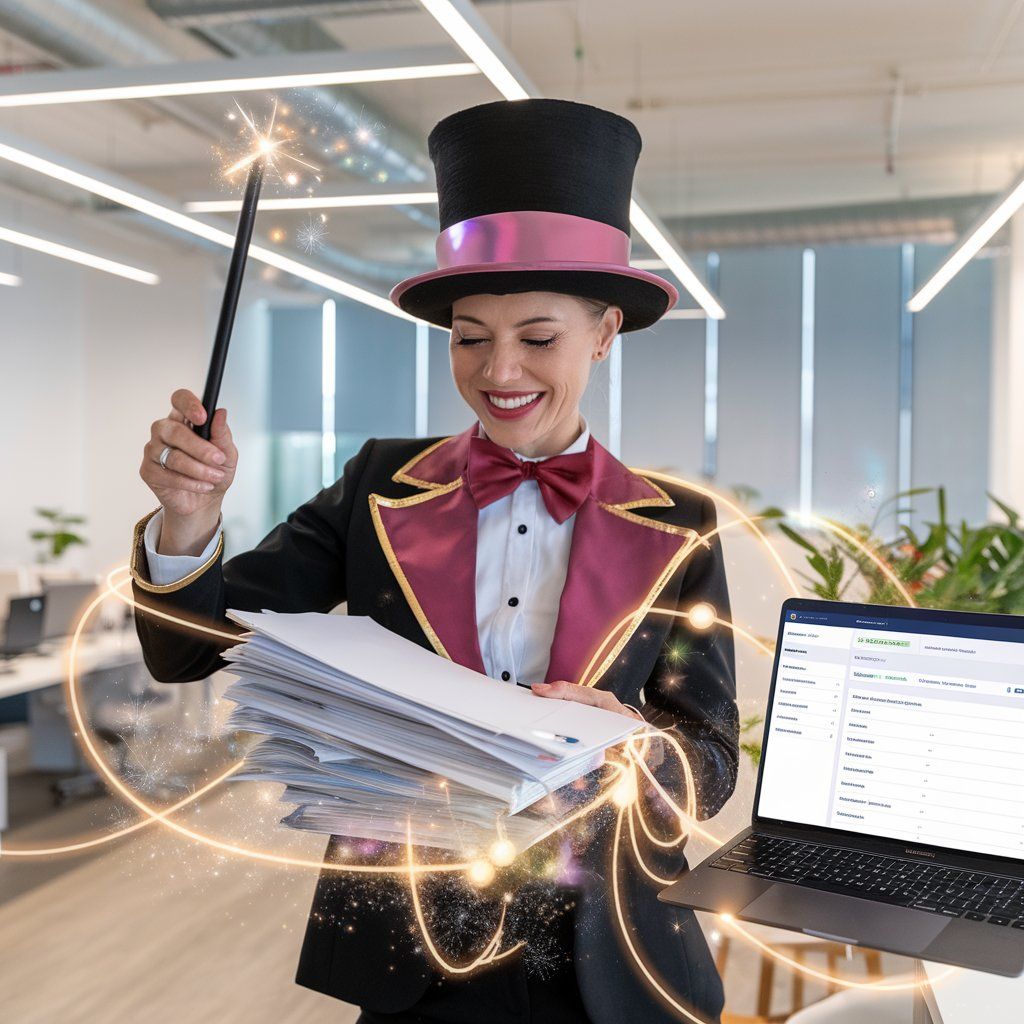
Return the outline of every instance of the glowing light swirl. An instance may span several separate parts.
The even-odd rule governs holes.
[[[497,951],[502,939],[508,901],[503,902],[500,918],[495,932],[481,953],[468,964],[458,965],[448,961],[438,949],[432,938],[420,901],[416,877],[419,870],[414,858],[410,827],[407,831],[407,870],[412,901],[415,915],[426,949],[436,964],[449,974],[467,974],[479,968],[503,959],[521,949],[525,944],[521,941],[504,951]]]
[[[410,849],[407,865],[396,867],[341,864],[275,855],[224,843],[172,822],[170,816],[216,787],[238,768],[238,764],[164,811],[149,806],[113,775],[91,741],[78,703],[75,664],[82,627],[105,595],[100,596],[90,604],[73,634],[67,688],[69,703],[89,757],[114,788],[147,816],[143,821],[100,837],[59,847],[0,851],[0,856],[37,856],[74,851],[96,846],[157,822],[188,838],[225,852],[279,864],[349,872],[384,874],[401,872],[408,876],[418,923],[428,951],[438,964],[452,973],[464,973],[513,954],[523,943],[499,953],[505,918],[504,907],[497,930],[481,954],[469,965],[458,966],[446,961],[429,935],[419,898],[416,876],[437,871],[465,870],[466,864],[416,864]],[[637,816],[646,835],[656,846],[677,845],[692,831],[720,846],[722,841],[701,827],[694,815],[681,808],[655,777],[643,757],[637,755],[633,739],[625,746],[628,765],[612,762],[611,780],[598,797],[544,834],[544,839],[612,799],[624,772],[632,772],[633,793],[641,770],[679,819],[680,831],[675,840],[659,840],[647,826],[640,801],[635,798],[618,810],[613,846],[613,897],[620,933],[634,963],[654,990],[683,1017],[698,1024],[708,1024],[676,999],[654,976],[635,947],[625,920],[618,878],[623,816],[628,813],[631,839],[640,869],[659,884],[669,884],[651,871],[640,855],[634,820]],[[721,919],[743,938],[790,969],[844,987],[889,991],[924,986],[925,981],[861,983],[808,967],[770,948],[725,914]],[[702,540],[738,523],[747,526],[767,549],[792,591],[798,595],[799,589],[775,548],[751,518],[730,499],[707,488],[649,470],[646,475],[672,482],[711,497],[735,513],[738,519],[708,532]],[[858,538],[838,525],[815,515],[814,520],[866,554],[911,606],[916,603],[891,568]],[[696,810],[692,772],[684,750],[674,737],[659,729],[645,736],[656,735],[679,757],[687,784],[687,803]],[[147,613],[173,622],[180,627],[235,642],[238,635],[184,620],[146,606]],[[771,649],[747,631],[716,615],[713,623],[729,629],[768,656]],[[129,582],[128,577],[115,583],[113,577],[127,567],[119,567],[107,575],[108,591],[134,609],[136,602],[120,592]],[[602,651],[632,615],[620,621],[598,649]],[[688,613],[673,609],[650,608],[650,612],[686,617]],[[933,980],[937,983],[958,972],[952,967]],[[597,658],[595,654],[582,678],[587,678]],[[645,739],[644,755],[650,741]]]

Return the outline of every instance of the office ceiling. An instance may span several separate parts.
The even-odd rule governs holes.
[[[754,244],[799,238],[812,222],[828,241],[859,236],[952,238],[990,193],[1002,190],[1024,161],[1024,0],[864,0],[854,5],[818,0],[734,0],[720,4],[655,0],[478,0],[477,9],[544,94],[592,102],[632,117],[645,139],[636,182],[648,202],[681,238],[715,245],[716,234]],[[312,0],[291,4],[246,0],[0,0],[0,67],[5,72],[341,49],[360,51],[451,42],[415,0]],[[212,147],[230,139],[229,96],[0,110],[0,131],[10,130],[182,200],[224,194]],[[296,112],[334,139],[343,130],[326,109],[330,95],[361,113],[378,143],[401,155],[390,184],[411,184],[418,166],[421,189],[433,187],[424,139],[436,120],[461,107],[500,98],[485,78],[479,76],[332,89]],[[335,212],[331,224],[345,224],[335,243],[363,260],[415,264],[432,258],[434,209],[426,206],[416,216],[390,209]],[[372,152],[361,174],[330,158],[318,189],[341,192],[370,178],[383,166]],[[0,166],[0,179],[30,191],[43,186],[29,173]],[[302,216],[284,214],[267,221],[292,237]]]

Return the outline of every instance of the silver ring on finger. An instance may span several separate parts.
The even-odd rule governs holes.
[[[170,446],[165,446],[158,457],[158,461],[162,468],[167,469],[167,460],[170,454],[174,449]]]

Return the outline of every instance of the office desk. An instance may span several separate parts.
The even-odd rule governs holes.
[[[5,662],[0,662],[0,698],[11,696],[63,683],[68,676],[70,641],[62,641],[56,649],[43,654],[27,653]],[[142,652],[134,629],[127,629],[87,634],[78,647],[77,667],[80,675],[96,669],[142,662]]]
[[[1020,1020],[1024,1003],[1024,978],[1010,979],[976,971],[960,970],[955,975],[937,983],[934,988],[929,983],[922,986],[922,995],[930,1024],[978,1024],[983,1021],[992,1024]],[[921,979],[926,982],[945,973],[947,967],[941,964],[921,963],[919,967]]]
[[[27,653],[0,664],[0,698],[31,692],[62,684],[68,677],[70,641],[62,641],[53,650],[46,653]],[[76,666],[80,677],[95,670],[140,664],[142,660],[142,651],[134,628],[86,634],[79,645]],[[0,749],[0,832],[7,828],[7,774],[5,753]]]

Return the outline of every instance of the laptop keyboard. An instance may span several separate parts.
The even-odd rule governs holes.
[[[990,924],[1024,929],[1024,879],[956,869],[939,865],[868,854],[858,851],[754,834],[710,863],[712,867],[857,897]]]

